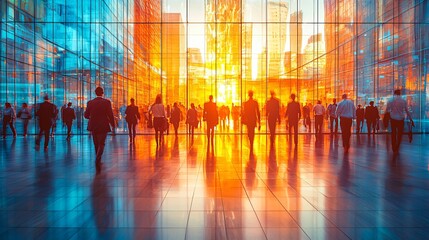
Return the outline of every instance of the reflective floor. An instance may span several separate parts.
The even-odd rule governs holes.
[[[265,135],[256,135],[254,153],[250,154],[246,135],[216,135],[214,150],[207,154],[206,139],[203,135],[196,136],[193,143],[184,134],[178,137],[166,136],[162,147],[157,151],[153,136],[138,136],[134,145],[130,145],[126,135],[108,136],[102,172],[95,175],[93,147],[89,136],[74,136],[70,142],[65,142],[65,136],[55,136],[47,151],[35,150],[34,136],[23,138],[0,140],[0,239],[425,239],[429,230],[429,140],[427,135],[417,135],[411,145],[404,139],[400,155],[395,156],[390,152],[388,135],[369,137],[352,135],[352,147],[348,155],[344,155],[340,136],[325,135],[316,140],[315,135],[300,135],[297,148],[290,142],[287,135],[279,135],[275,144],[272,148]]]

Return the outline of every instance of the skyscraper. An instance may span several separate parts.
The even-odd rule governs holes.
[[[290,42],[291,60],[292,58],[291,67],[292,69],[296,69],[296,68],[301,66],[300,57],[297,56],[302,52],[302,26],[303,14],[302,10],[301,10],[297,12],[293,12],[290,17]]]
[[[269,1],[267,8],[268,13],[267,18],[268,22],[267,27],[267,51],[268,73],[268,77],[280,77],[278,76],[285,71],[282,64],[283,53],[285,48],[287,33],[287,27],[286,23],[287,21],[289,8],[288,3],[283,1],[277,2]]]

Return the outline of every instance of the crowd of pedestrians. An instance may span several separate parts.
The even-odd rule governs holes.
[[[169,134],[169,124],[173,126],[175,136],[178,137],[179,123],[186,119],[187,131],[193,143],[195,129],[203,127],[201,122],[205,122],[207,139],[207,151],[214,153],[214,138],[216,126],[220,125],[220,130],[229,127],[231,116],[234,129],[238,127],[240,119],[242,125],[246,126],[250,152],[253,152],[253,147],[256,129],[261,129],[261,110],[259,104],[254,98],[254,91],[248,91],[248,100],[243,103],[243,107],[232,105],[231,109],[225,105],[218,107],[211,94],[203,108],[192,103],[189,109],[178,103],[164,106],[161,94],[157,95],[153,104],[147,105],[147,109],[141,109],[135,104],[135,99],[131,98],[130,103],[123,111],[124,118],[127,124],[130,144],[135,142],[136,128],[139,122],[144,122],[146,127],[154,129],[157,149],[162,145],[164,133]],[[271,145],[275,142],[277,124],[281,124],[281,118],[285,117],[288,134],[295,144],[298,144],[299,123],[301,119],[305,128],[311,131],[311,112],[313,113],[315,134],[319,135],[323,133],[323,124],[327,118],[331,134],[338,134],[339,125],[341,130],[344,153],[348,153],[350,148],[350,139],[352,131],[353,120],[356,119],[356,133],[360,134],[366,121],[367,135],[374,134],[380,127],[380,113],[373,100],[365,107],[353,103],[346,94],[342,94],[342,100],[338,104],[335,98],[326,108],[319,99],[314,107],[307,103],[303,106],[298,102],[295,94],[290,94],[290,100],[286,107],[280,104],[280,100],[275,97],[275,91],[270,91],[272,97],[268,99],[263,108],[267,121]],[[114,131],[118,124],[110,100],[104,98],[104,89],[98,86],[95,91],[97,97],[88,102],[83,115],[88,121],[87,130],[91,133],[95,149],[97,171],[101,170],[101,160],[104,149],[107,134]],[[406,101],[402,99],[400,90],[395,90],[393,99],[387,103],[383,121],[385,126],[390,123],[392,131],[392,149],[394,153],[399,153],[406,117],[410,120],[411,125],[414,125]],[[38,119],[39,132],[36,138],[36,146],[40,146],[40,142],[44,136],[44,149],[48,148],[50,135],[54,132],[59,113],[58,109],[46,95],[44,101],[36,106],[35,115]],[[23,136],[27,136],[29,122],[33,117],[27,104],[23,103],[17,114],[10,103],[6,103],[2,113],[3,138],[6,138],[7,126],[11,129],[14,139],[17,134],[14,124],[17,117],[23,121]],[[61,120],[67,128],[67,141],[70,141],[72,128],[74,120],[79,119],[70,101],[61,108]]]

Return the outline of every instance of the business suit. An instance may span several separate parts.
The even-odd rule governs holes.
[[[71,135],[71,130],[72,124],[74,119],[76,119],[76,115],[74,109],[70,107],[66,107],[62,112],[63,113],[62,116],[63,119],[62,119],[64,123],[67,127],[67,139],[70,139]]]
[[[128,105],[125,111],[126,116],[125,118],[127,122],[128,126],[129,136],[132,141],[135,136],[136,136],[136,126],[139,119],[140,121],[140,114],[137,106],[133,105]]]
[[[95,99],[91,100],[87,103],[87,107],[84,114],[84,118],[89,119],[87,130],[91,131],[95,148],[96,156],[96,166],[98,172],[101,168],[101,158],[104,151],[106,137],[108,132],[111,132],[111,127],[114,127],[115,125],[112,107],[110,101],[101,97],[96,97]]]
[[[40,104],[38,109],[36,113],[36,116],[38,116],[39,122],[39,134],[36,140],[36,144],[40,146],[40,141],[43,134],[45,136],[44,145],[45,148],[47,148],[49,143],[49,138],[50,130],[53,124],[54,119],[56,116],[57,111],[57,107],[53,104],[48,101],[44,101],[44,102]]]
[[[293,128],[294,134],[294,141],[296,145],[298,141],[298,126],[299,120],[301,117],[301,111],[299,102],[293,101],[289,103],[288,103],[287,107],[286,116],[288,118],[289,128],[289,135],[291,138],[292,130]]]
[[[267,101],[266,108],[267,119],[270,132],[270,137],[272,142],[273,142],[275,137],[276,131],[276,124],[277,120],[280,124],[280,103],[279,99],[273,97]]]
[[[260,114],[258,102],[251,98],[246,102],[244,103],[244,107],[243,116],[245,119],[245,123],[247,126],[248,136],[250,143],[251,151],[253,151],[253,144],[254,140],[255,130],[258,122],[260,126]]]

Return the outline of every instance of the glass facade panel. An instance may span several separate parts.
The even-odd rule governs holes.
[[[104,0],[83,1],[79,0],[6,0],[0,2],[0,103],[10,102],[17,109],[26,101],[33,109],[46,93],[59,108],[67,102],[72,102],[79,116],[74,133],[85,133],[85,122],[82,116],[87,101],[94,97],[95,86],[104,86],[106,97],[112,100],[119,127],[118,133],[125,132],[124,109],[132,96],[145,113],[157,94],[162,94],[165,104],[179,103],[184,113],[191,103],[202,106],[211,94],[220,105],[230,110],[247,100],[247,91],[252,89],[262,109],[272,89],[285,106],[291,93],[296,93],[299,102],[313,104],[319,99],[324,105],[346,93],[358,104],[366,105],[373,100],[383,113],[386,103],[396,88],[402,89],[419,131],[428,132],[429,103],[427,85],[429,30],[429,2],[425,1],[364,0],[360,1],[344,0],[296,0],[292,1],[274,0]],[[222,130],[229,133],[242,131],[240,127],[226,124]],[[139,133],[151,132],[143,123],[139,127]],[[35,133],[35,121],[30,130]],[[57,129],[58,134],[66,129]],[[183,123],[180,131],[185,132]]]

